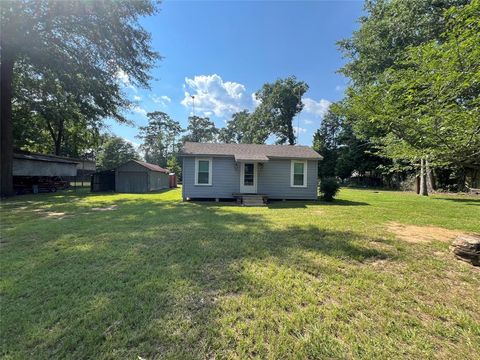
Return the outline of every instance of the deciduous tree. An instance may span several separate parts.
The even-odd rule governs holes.
[[[96,107],[100,116],[125,121],[121,111],[129,105],[116,78],[119,73],[132,84],[147,87],[150,77],[148,72],[158,56],[150,47],[150,36],[139,23],[139,18],[153,14],[156,10],[156,2],[149,0],[123,1],[69,1],[47,0],[4,0],[0,8],[1,37],[0,41],[1,55],[0,77],[1,95],[1,126],[0,191],[2,195],[13,194],[12,174],[13,158],[13,144],[12,107],[14,70],[17,60],[26,61],[40,74],[52,72],[67,93],[73,93],[88,103]],[[78,78],[85,78],[89,80],[78,82]]]

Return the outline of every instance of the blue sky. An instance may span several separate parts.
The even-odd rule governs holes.
[[[319,126],[329,103],[341,99],[347,80],[335,71],[344,63],[335,41],[349,37],[358,26],[357,20],[362,13],[362,1],[273,2],[238,1],[208,2],[164,1],[159,14],[141,21],[152,36],[153,47],[164,57],[152,71],[153,79],[150,91],[133,86],[125,74],[119,73],[119,77],[129,97],[136,102],[135,108],[127,114],[137,126],[125,126],[110,122],[111,132],[137,144],[138,127],[147,124],[146,112],[159,110],[166,112],[185,127],[192,108],[190,95],[195,95],[195,111],[197,115],[205,115],[213,119],[218,127],[223,127],[233,112],[245,109],[253,109],[255,105],[252,95],[266,82],[293,75],[306,82],[311,87],[304,97],[305,108],[294,122],[295,127],[299,126],[299,144],[311,145],[313,133]]]

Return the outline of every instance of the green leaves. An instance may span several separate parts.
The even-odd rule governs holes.
[[[122,138],[116,136],[108,137],[103,145],[102,149],[99,154],[97,159],[97,163],[100,170],[106,170],[111,169],[128,161],[134,159],[139,159],[139,156],[132,144],[126,141]]]
[[[155,111],[155,112],[146,113],[149,120],[148,126],[140,127],[139,135],[137,137],[143,141],[141,148],[145,154],[145,160],[150,163],[157,164],[164,167],[167,165],[167,160],[178,153],[180,146],[177,138],[183,130],[182,129],[179,122],[171,119],[169,115],[163,112]]]
[[[362,137],[371,141],[379,146],[381,154],[393,159],[405,159],[413,162],[422,157],[428,157],[432,162],[440,165],[451,164],[467,167],[480,167],[480,61],[480,2],[476,0],[462,7],[454,7],[448,10],[442,18],[443,32],[436,26],[432,30],[432,34],[436,34],[434,39],[426,40],[419,44],[412,40],[403,50],[389,67],[376,70],[374,81],[358,82],[347,92],[346,107],[346,114],[354,119],[354,129]],[[436,17],[436,8],[430,15]],[[424,28],[418,31],[428,33]],[[399,48],[392,47],[394,53]],[[397,6],[392,2],[391,7]]]
[[[267,126],[271,133],[277,137],[277,143],[282,144],[287,142],[291,145],[295,145],[296,137],[293,130],[292,123],[293,119],[303,108],[302,97],[309,88],[305,82],[297,80],[295,76],[291,76],[285,79],[278,79],[274,84],[267,83],[263,85],[262,89],[255,94],[256,99],[262,101],[255,111],[254,119],[261,119],[266,122]]]

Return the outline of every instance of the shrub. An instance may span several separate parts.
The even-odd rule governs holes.
[[[340,185],[335,178],[331,177],[327,178],[325,178],[321,179],[320,184],[320,191],[323,195],[323,199],[326,201],[333,201],[334,196],[338,193],[340,186]]]

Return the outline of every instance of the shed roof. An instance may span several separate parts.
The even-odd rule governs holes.
[[[270,158],[308,159],[317,160],[324,158],[311,148],[307,146],[287,145],[275,145],[253,144],[231,144],[209,143],[203,143],[185,142],[182,153],[185,156],[195,155],[222,156],[233,156],[238,161],[243,161],[247,160],[254,161],[266,161]]]
[[[131,160],[134,162],[152,171],[161,172],[169,174],[170,172],[170,171],[161,167],[157,165],[137,160]]]

